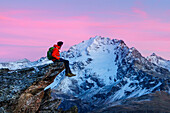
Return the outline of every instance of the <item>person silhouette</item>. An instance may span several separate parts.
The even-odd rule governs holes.
[[[52,58],[53,56],[52,60],[54,63],[57,62],[63,62],[65,67],[65,76],[72,77],[72,76],[76,76],[76,75],[72,73],[70,68],[69,65],[69,61],[62,58],[60,58],[60,51],[59,51],[61,48],[63,44],[63,42],[62,41],[58,41],[60,42],[56,42],[58,43],[53,45],[54,48],[52,54]]]

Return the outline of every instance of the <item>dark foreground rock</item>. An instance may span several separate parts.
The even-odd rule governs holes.
[[[6,70],[2,70],[0,74],[1,79],[0,84],[1,89],[0,90],[1,97],[0,104],[0,112],[5,113],[7,112],[12,113],[34,113],[38,112],[40,113],[67,112],[75,112],[75,113],[79,110],[74,106],[69,110],[68,111],[64,111],[61,109],[57,109],[61,102],[61,101],[62,100],[58,99],[53,100],[51,97],[51,89],[44,91],[45,87],[46,87],[52,83],[57,75],[62,71],[64,70],[64,66],[63,63],[55,63],[57,64],[52,64],[40,66],[35,68],[27,68],[19,70],[14,71]]]
[[[124,113],[169,113],[170,111],[170,96],[167,92],[161,91],[157,91],[157,92],[150,94],[144,95],[140,97],[136,98],[132,98],[124,100],[118,102],[116,102],[120,104],[113,106],[102,107],[104,108],[93,111],[93,113]]]

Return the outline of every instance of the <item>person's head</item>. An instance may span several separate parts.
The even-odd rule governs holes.
[[[61,47],[63,44],[63,43],[64,42],[60,41],[56,43],[58,44],[57,45]]]

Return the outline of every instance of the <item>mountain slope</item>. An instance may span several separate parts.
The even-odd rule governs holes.
[[[169,106],[170,102],[170,95],[166,92],[161,91],[157,91],[157,92],[141,96],[136,98],[132,98],[124,100],[118,101],[117,103],[119,104],[115,105],[111,105],[104,108],[104,109],[102,108],[94,110],[92,113],[123,113],[168,113],[170,110]]]
[[[164,68],[169,70],[170,72],[170,61],[168,60],[163,59],[162,57],[158,56],[154,53],[153,54],[147,57],[147,59],[151,62]]]
[[[0,63],[0,69],[6,69],[4,68],[8,69],[13,70],[26,68],[31,67],[35,67],[46,64],[52,63],[52,61],[50,61],[45,57],[40,58],[39,60],[32,62],[27,59],[24,59],[12,62]]]
[[[62,52],[62,57],[69,60],[71,64],[71,69],[77,76],[71,78],[63,77],[65,73],[61,73],[51,85],[46,88],[52,87],[51,88],[55,89],[55,97],[60,96],[62,99],[61,93],[81,99],[82,104],[88,102],[89,106],[89,111],[96,107],[100,107],[105,105],[110,104],[122,99],[126,99],[134,97],[139,97],[143,95],[162,90],[165,91],[170,92],[169,87],[169,82],[170,72],[166,69],[152,63],[145,58],[134,48],[130,48],[121,40],[111,39],[98,36],[92,39],[83,42],[77,45],[72,46],[67,52]],[[63,104],[62,108],[67,109],[67,107]],[[76,104],[77,102],[72,101],[72,104]],[[87,106],[82,106],[78,105],[82,108]],[[66,100],[65,103],[67,102],[70,100]]]

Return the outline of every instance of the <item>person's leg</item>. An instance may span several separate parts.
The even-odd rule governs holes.
[[[60,58],[60,62],[64,62],[64,65],[66,69],[65,73],[66,71],[66,74],[70,73],[71,74],[72,73],[69,66],[69,61],[64,59]]]

